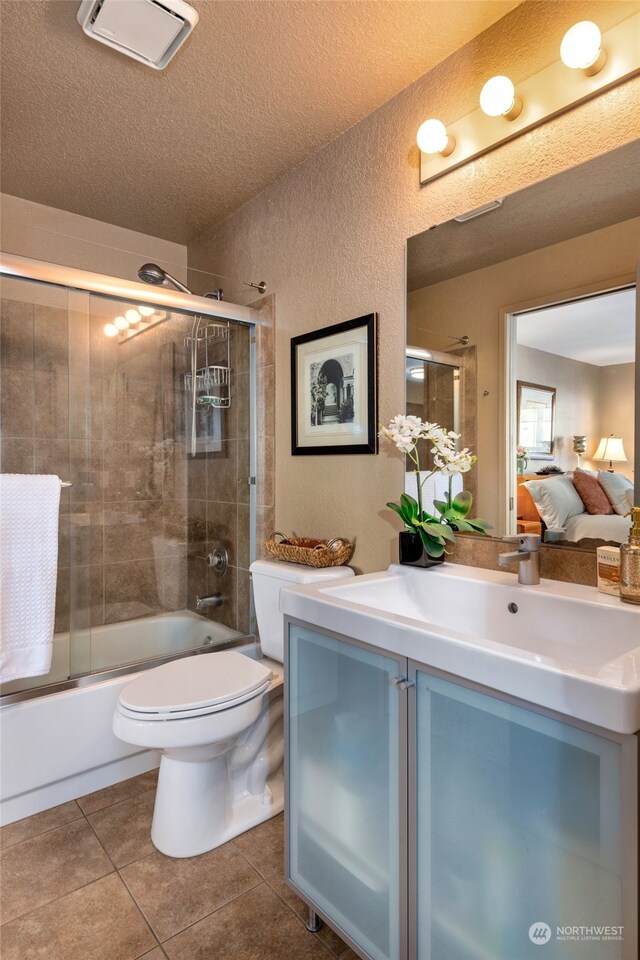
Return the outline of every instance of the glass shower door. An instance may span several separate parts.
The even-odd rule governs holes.
[[[86,466],[89,455],[89,405],[87,367],[89,345],[88,296],[65,288],[41,284],[32,281],[3,278],[0,302],[0,351],[2,415],[1,422],[0,470],[4,473],[55,474],[67,485],[75,478],[74,486],[62,486],[60,502],[55,626],[51,669],[48,675],[11,682],[2,686],[2,694],[61,681],[90,671],[88,595],[90,591],[88,558],[90,547],[84,489],[81,479],[86,480]]]

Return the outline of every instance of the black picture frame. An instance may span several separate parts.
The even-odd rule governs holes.
[[[293,455],[377,454],[378,450],[377,425],[377,315],[372,313],[291,338],[291,418]]]

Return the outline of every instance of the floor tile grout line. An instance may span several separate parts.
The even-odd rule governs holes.
[[[5,846],[0,840],[0,854],[19,845],[43,836],[53,831],[76,821],[82,818],[83,813],[78,804],[79,815],[31,836]],[[14,824],[7,824],[6,827],[12,826]],[[35,814],[32,816],[36,816],[39,814]],[[21,821],[14,821],[17,823]]]
[[[103,851],[112,865],[115,872],[119,872],[119,867],[116,865],[95,829],[93,825],[86,814],[83,814],[85,820],[100,846]]]
[[[120,872],[120,870],[116,870],[116,873],[120,880],[133,904],[149,931],[155,942],[156,946],[161,946],[161,943],[152,926],[148,919]],[[143,953],[141,957],[146,956]]]
[[[96,877],[65,893],[51,899],[18,916],[14,917],[9,920],[0,922],[0,928],[16,921],[23,920],[39,910],[43,909],[72,895],[79,891],[118,872],[114,868],[108,872]]]
[[[82,808],[78,800],[77,802],[86,818],[87,817],[101,813],[106,810],[123,803],[136,799],[149,792],[157,790],[157,784],[145,788],[137,793],[119,800],[114,801],[104,806],[86,813]]]
[[[245,895],[254,890],[265,882],[263,878],[260,877],[257,883],[252,885],[218,907],[179,930],[159,942],[159,946],[162,947],[171,940],[179,936],[206,919],[217,913]],[[132,897],[134,895],[129,891]]]
[[[291,906],[278,892],[267,879],[267,884],[272,891],[278,898],[283,905],[288,908],[296,919],[304,925],[306,925],[304,921]],[[329,953],[335,960],[339,960],[341,955],[334,953],[329,946],[322,941],[317,933],[308,932],[315,937],[321,945],[327,949]]]
[[[0,853],[26,842],[42,836],[70,823],[72,823],[83,817],[88,820],[88,817],[95,813],[99,813],[106,809],[119,803],[124,802],[128,799],[133,799],[145,793],[156,789],[157,785],[148,787],[133,795],[120,801],[115,801],[87,814],[82,807],[80,801],[85,797],[74,798],[64,803],[75,803],[79,811],[79,815],[54,826],[41,831],[30,837],[5,845],[0,841]],[[25,820],[47,812],[47,809],[37,813],[13,822],[13,823],[4,825],[3,829]],[[138,776],[144,776],[144,774]]]
[[[238,847],[234,844],[233,840],[229,840],[231,841],[227,841],[240,856],[253,868],[264,881],[268,883],[269,878],[265,876],[258,866],[253,862],[247,854],[246,854]]]
[[[74,802],[77,802],[84,815],[88,816],[103,812],[105,810],[117,805],[139,797],[143,794],[157,789],[157,784],[151,785],[153,786],[146,787],[138,792],[120,800],[116,800],[94,810],[89,811],[88,813],[84,811],[80,802],[84,797],[79,798]]]

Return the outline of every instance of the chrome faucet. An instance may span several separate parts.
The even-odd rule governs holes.
[[[522,584],[533,585],[540,583],[540,554],[541,536],[536,534],[524,534],[519,536],[503,538],[505,542],[518,544],[517,551],[498,554],[499,564],[504,566],[514,563],[518,563],[518,582]]]
[[[218,594],[206,597],[196,597],[196,603],[195,608],[197,612],[210,607],[219,607],[224,601],[224,597]]]

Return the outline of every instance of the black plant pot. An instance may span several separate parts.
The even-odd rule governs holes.
[[[399,535],[399,548],[400,564],[410,565],[424,568],[438,565],[444,562],[445,557],[434,558],[429,556],[424,547],[419,534],[408,531],[402,531]]]

